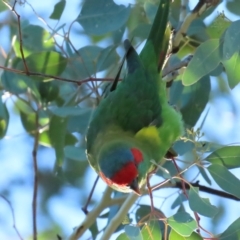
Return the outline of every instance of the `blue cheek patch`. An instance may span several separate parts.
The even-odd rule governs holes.
[[[101,170],[106,177],[110,179],[120,170],[124,167],[124,165],[130,162],[132,162],[134,161],[134,157],[131,151],[125,148],[118,148],[114,149],[105,153],[103,157],[100,157],[99,165]]]

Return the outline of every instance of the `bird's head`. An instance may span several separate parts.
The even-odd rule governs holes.
[[[139,173],[138,170],[139,165],[143,162],[143,155],[141,151],[137,148],[121,145],[118,146],[114,145],[101,153],[99,157],[99,161],[100,175],[103,180],[110,186],[120,191],[127,192],[133,191],[139,195],[140,195],[138,180]]]

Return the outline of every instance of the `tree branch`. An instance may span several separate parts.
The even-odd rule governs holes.
[[[36,128],[34,140],[34,144],[32,153],[33,159],[34,177],[34,183],[33,194],[32,207],[33,229],[33,239],[36,240],[37,240],[37,200],[38,182],[38,169],[37,158],[37,154],[39,138],[39,133],[38,126],[39,128],[38,112],[36,112],[36,118],[35,120]]]
[[[117,228],[122,222],[124,218],[127,214],[129,210],[135,202],[139,196],[134,193],[130,193],[129,195],[123,204],[114,218],[112,218],[110,224],[107,226],[101,239],[110,239],[111,235],[114,233]]]
[[[219,0],[199,0],[199,1],[193,10],[188,14],[187,15],[183,21],[180,27],[177,31],[172,40],[172,53],[173,53],[177,52],[180,44],[183,39],[186,35],[188,29],[190,25],[196,18],[200,16],[209,8],[214,5],[218,4]],[[182,18],[183,18],[183,16],[179,16]],[[185,11],[184,12],[185,14]],[[181,19],[180,20],[181,22]]]
[[[68,239],[71,240],[76,240],[83,235],[86,230],[93,224],[96,219],[105,208],[108,207],[109,203],[110,201],[111,203],[111,194],[113,190],[111,188],[107,187],[100,202],[99,203],[93,210],[88,213],[85,219],[79,226],[75,228],[73,233],[72,233]]]
[[[24,240],[23,239],[20,234],[16,226],[15,217],[14,210],[11,203],[5,196],[1,195],[0,196],[0,197],[4,199],[6,201],[10,208],[12,216],[13,222],[13,227],[20,240]]]

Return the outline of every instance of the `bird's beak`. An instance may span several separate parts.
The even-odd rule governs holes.
[[[138,183],[138,179],[136,177],[132,182],[129,187],[130,187],[130,189],[134,191],[136,194],[140,196],[141,195]]]

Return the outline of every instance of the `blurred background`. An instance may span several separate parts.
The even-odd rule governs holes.
[[[19,113],[14,104],[15,98],[6,91],[3,96],[3,102],[6,102],[10,116],[8,129],[6,135],[0,142],[0,194],[10,201],[11,207],[4,198],[0,197],[0,240],[12,240],[19,239],[13,227],[13,221],[23,239],[31,239],[32,233],[32,206],[33,184],[34,179],[32,154],[34,142],[33,137],[28,134],[23,126]],[[38,150],[39,182],[37,220],[39,239],[56,239],[56,233],[64,238],[70,235],[74,227],[81,223],[85,216],[81,209],[85,204],[96,175],[88,165],[87,160],[81,161],[69,160],[65,165],[65,177],[58,176],[54,170],[55,160],[55,153],[53,148],[49,147],[39,146]],[[223,145],[240,144],[240,107],[240,85],[236,86],[231,92],[224,84],[226,76],[222,74],[222,85],[212,76],[211,81],[211,96],[204,112],[195,127],[201,125],[206,112],[208,111],[202,130],[205,134],[203,139]],[[16,9],[21,18],[22,22],[27,21],[35,25],[39,25],[47,29],[46,23],[54,29],[58,21],[49,18],[53,11],[55,5],[58,1],[51,0],[47,1],[38,1],[28,0],[16,5]],[[232,222],[239,216],[239,202],[219,198],[211,197],[211,202],[223,210],[213,221],[203,217],[204,226],[208,226],[208,230],[214,233],[222,232]],[[1,1],[0,6],[0,65],[4,66],[5,62],[4,53],[11,51],[12,43],[11,24],[16,24],[16,17]],[[226,1],[221,3],[205,21],[208,25],[217,14],[224,11],[225,16],[232,21],[239,19],[240,15],[240,6],[239,1]],[[66,1],[66,5],[58,25],[66,24],[64,28],[68,29],[70,25],[78,16],[82,5],[81,0]],[[170,197],[177,189],[163,189],[155,194],[156,204],[163,207],[167,216],[171,216],[175,210],[169,207],[175,199]],[[81,25],[75,23],[72,27],[71,34],[71,40],[76,49],[80,48],[93,43],[92,39],[84,33]],[[89,210],[99,201],[105,188],[105,184],[100,180],[97,185]],[[115,4],[134,5],[136,1],[116,0]],[[98,221],[99,230],[105,225],[107,220],[103,218]],[[109,39],[104,39],[97,44],[104,47],[108,44]],[[146,195],[140,199],[140,203],[150,203]],[[190,0],[189,5],[191,10],[198,1]],[[194,174],[194,169],[185,175],[190,179]],[[88,231],[82,239],[91,239],[91,235]],[[239,177],[239,169],[231,170],[235,175]],[[159,182],[159,177],[154,177],[153,182]],[[118,54],[122,57],[123,51],[119,48]],[[201,197],[210,197],[204,192]],[[14,212],[14,220],[12,215],[11,206]],[[14,1],[7,1],[11,6]]]

